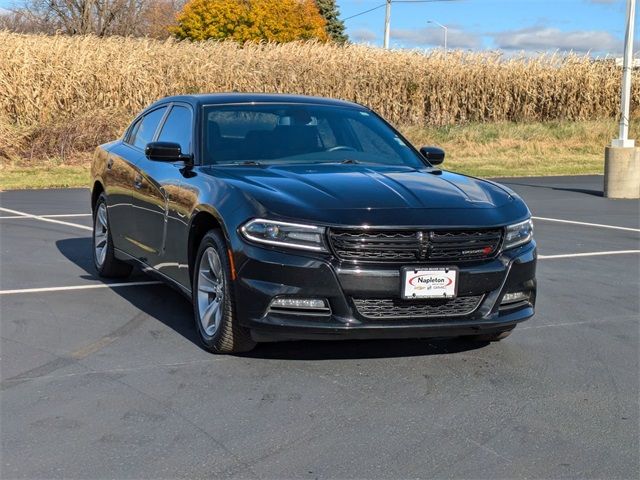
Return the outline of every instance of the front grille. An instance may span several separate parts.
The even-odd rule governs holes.
[[[369,230],[331,229],[329,233],[330,242],[334,252],[339,259],[350,261],[391,262],[402,263],[482,260],[494,257],[498,252],[501,244],[503,229],[460,230]]]
[[[445,299],[406,300],[389,298],[381,299],[364,299],[352,298],[353,302],[359,314],[364,317],[374,319],[420,318],[431,318],[461,316],[468,315],[474,312],[478,307],[484,295],[469,296]]]

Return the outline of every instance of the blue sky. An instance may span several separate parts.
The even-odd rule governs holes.
[[[501,49],[511,52],[525,51],[532,52],[560,50],[565,51],[590,52],[594,55],[619,55],[623,47],[626,0],[455,0],[411,3],[407,0],[392,4],[391,27],[391,46],[395,48],[434,48],[442,45],[443,31],[426,23],[430,18],[449,27],[448,41],[449,47],[478,50],[483,49]],[[385,8],[381,7],[374,11],[345,21],[351,41],[382,45]],[[343,19],[383,4],[386,0],[337,0]],[[0,0],[0,7],[7,8],[21,0]],[[634,38],[640,38],[640,31]]]
[[[391,47],[432,48],[442,45],[443,31],[426,23],[430,18],[449,27],[448,42],[450,47],[469,49],[493,49],[497,48],[514,51],[572,50],[600,55],[620,53],[624,37],[626,0],[455,0],[425,3],[393,3],[391,15]],[[369,42],[376,45],[382,45],[385,7],[345,21],[351,40]],[[385,3],[384,0],[338,0],[342,19]]]

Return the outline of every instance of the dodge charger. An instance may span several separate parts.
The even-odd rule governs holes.
[[[444,152],[436,147],[414,148],[397,130],[369,108],[350,102],[306,96],[229,93],[162,98],[139,114],[119,139],[97,147],[92,164],[93,257],[97,272],[104,277],[126,277],[135,266],[175,287],[192,302],[196,329],[204,347],[215,353],[247,352],[258,342],[304,339],[387,339],[441,337],[463,337],[484,342],[500,340],[534,313],[536,252],[531,215],[524,201],[514,191],[496,183],[442,170]]]

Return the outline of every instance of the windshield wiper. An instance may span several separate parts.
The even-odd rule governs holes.
[[[342,164],[357,164],[361,163],[357,160],[353,159],[346,159],[340,162]]]
[[[235,164],[240,165],[253,165],[257,166],[261,165],[261,163],[257,161],[253,160],[246,160],[244,161],[238,162]]]
[[[244,161],[235,162],[221,163],[217,163],[213,165],[224,166],[258,166],[262,165],[261,163],[253,160],[246,160]]]

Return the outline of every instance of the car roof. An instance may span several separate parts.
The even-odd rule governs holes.
[[[348,107],[366,110],[366,107],[356,103],[347,101],[329,98],[300,95],[261,93],[242,93],[234,92],[232,93],[222,93],[204,94],[182,95],[172,96],[163,98],[155,102],[146,109],[147,110],[158,105],[170,102],[184,102],[196,106],[219,104],[246,103],[293,103]]]

